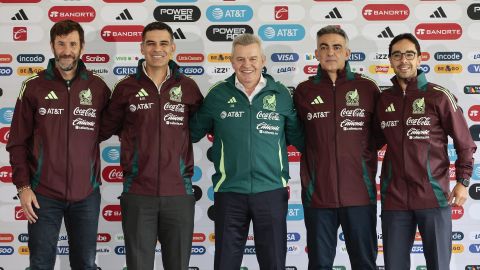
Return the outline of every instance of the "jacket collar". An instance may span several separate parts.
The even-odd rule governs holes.
[[[270,91],[268,90],[274,91],[278,93],[280,93],[280,92],[273,77],[270,75],[266,73],[262,73],[263,76],[266,80],[266,86],[262,89],[261,89],[259,93],[263,92],[264,91]],[[229,77],[225,80],[225,81],[235,87],[235,80],[236,74],[234,73]]]
[[[169,60],[168,65],[168,67],[170,71],[171,77],[175,78],[175,80],[179,80],[181,74],[179,68],[180,70],[180,68],[176,62],[172,60]],[[137,70],[135,76],[135,77],[138,81],[142,77],[142,73],[145,77],[146,75],[143,71],[143,63],[145,60],[146,59],[141,59],[138,61]]]
[[[52,80],[56,78],[63,80],[64,80],[57,68],[56,68],[55,64],[55,60],[56,59],[53,58],[49,59],[49,60],[47,68],[45,72],[47,81],[48,80]],[[81,59],[79,59],[77,65],[76,74],[74,78],[78,77],[84,80],[88,80],[88,73],[86,67],[84,63]]]
[[[417,77],[413,78],[408,81],[406,91],[416,90],[421,91],[425,91],[427,90],[428,82],[426,78],[425,74],[422,69],[417,69]],[[401,91],[401,88],[397,80],[397,76],[396,75],[391,78],[391,79],[392,84]]]
[[[338,73],[338,78],[336,79],[346,78],[346,80],[353,80],[355,75],[354,72],[352,72],[348,61],[345,62],[345,68],[342,70],[340,70],[336,73]],[[320,64],[318,64],[317,73],[315,76],[312,76],[309,78],[313,79],[314,84],[318,84],[320,81],[325,80],[331,81],[326,71],[322,69]]]

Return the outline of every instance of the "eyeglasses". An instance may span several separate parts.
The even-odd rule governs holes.
[[[405,55],[405,58],[408,60],[413,60],[415,58],[416,54],[416,52],[408,51],[404,53],[400,52],[395,52],[391,54],[391,58],[394,60],[398,60],[397,61],[402,59],[403,55]]]

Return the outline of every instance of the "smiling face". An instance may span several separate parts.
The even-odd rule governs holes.
[[[78,31],[73,31],[67,35],[56,36],[54,40],[51,44],[51,48],[54,55],[56,67],[62,72],[67,72],[76,70],[78,62],[83,51],[83,44],[80,43],[80,39]]]
[[[145,33],[144,41],[141,44],[141,52],[145,59],[147,69],[165,68],[170,60],[174,53],[176,48],[172,38],[170,34],[167,30],[153,30]]]
[[[266,59],[261,50],[260,45],[256,43],[254,43],[247,45],[236,45],[233,50],[231,61],[232,66],[240,83],[248,89],[253,88],[257,85],[260,79],[263,67],[264,67]]]
[[[396,74],[398,79],[406,80],[417,77],[417,70],[420,65],[421,59],[420,55],[416,48],[414,43],[407,39],[402,39],[395,43],[392,47],[391,51],[391,55],[389,56],[390,64]]]
[[[347,47],[346,41],[344,37],[338,34],[332,34],[324,34],[317,38],[317,47],[315,51],[316,58],[320,62],[321,68],[325,70],[329,73],[335,73],[339,70],[343,70],[345,67],[345,61],[350,57],[350,51]]]

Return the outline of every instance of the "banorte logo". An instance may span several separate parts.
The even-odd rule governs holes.
[[[119,183],[123,182],[123,171],[121,166],[106,166],[102,171],[102,177],[106,182],[113,183]]]
[[[362,10],[362,14],[365,19],[371,21],[401,21],[405,20],[409,17],[410,13],[408,6],[401,4],[367,4]]]
[[[0,182],[7,183],[11,183],[12,181],[12,167],[10,166],[4,166],[0,167]]]
[[[140,25],[107,25],[102,28],[101,32],[101,36],[104,41],[109,42],[142,42],[142,37],[141,37],[144,26]]]
[[[0,129],[0,143],[7,144],[9,136],[10,128],[11,127],[3,127],[1,128]]]
[[[94,8],[90,6],[54,6],[49,9],[48,14],[49,19],[53,22],[56,22],[69,19],[78,22],[90,22],[94,20],[96,16],[96,13]]]
[[[82,61],[85,63],[105,63],[109,62],[110,58],[111,57],[107,54],[85,54],[83,55],[82,56]]]
[[[301,157],[301,153],[297,150],[295,146],[290,145],[290,146],[287,147],[288,155],[288,161],[291,162],[300,162]]]
[[[120,221],[122,220],[121,209],[120,205],[106,205],[102,210],[102,215],[105,220],[111,222]]]
[[[468,115],[470,119],[470,120],[475,121],[480,121],[480,105],[474,105],[470,107],[468,111]]]
[[[418,39],[425,40],[455,40],[461,37],[463,32],[462,28],[459,24],[455,23],[420,23],[415,28],[415,34]]]
[[[451,215],[453,220],[457,220],[463,217],[464,213],[464,208],[461,206],[452,206],[451,209],[452,215]]]

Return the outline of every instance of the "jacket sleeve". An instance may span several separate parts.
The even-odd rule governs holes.
[[[448,90],[443,89],[441,97],[437,103],[439,107],[438,110],[440,117],[442,127],[449,136],[453,139],[454,145],[457,155],[457,159],[455,163],[456,173],[456,179],[464,178],[468,179],[472,176],[473,162],[473,155],[476,150],[476,145],[473,140],[470,133],[465,119],[463,115],[463,110],[458,106],[456,97],[454,97]]]
[[[193,102],[190,106],[189,112],[191,117],[195,112],[197,112],[203,102],[203,98],[204,99],[202,94],[196,83],[192,81],[192,88]]]
[[[10,162],[13,172],[13,182],[18,188],[30,184],[30,173],[29,158],[32,146],[31,144],[33,136],[35,122],[34,121],[35,108],[27,95],[29,94],[29,87],[24,83],[21,91],[16,103],[8,141],[6,148],[10,155]]]
[[[294,145],[297,149],[299,151],[303,153],[304,151],[304,133],[303,126],[297,115],[297,114],[292,97],[289,94],[287,98],[288,103],[287,110],[284,115],[285,115],[285,132],[287,144]],[[283,86],[281,86],[285,88],[285,91],[289,91]]]
[[[100,142],[106,140],[115,134],[119,134],[122,128],[124,122],[125,116],[125,112],[127,101],[123,97],[122,93],[121,84],[117,84],[113,92],[105,110],[102,115],[102,119],[100,128],[99,139]]]
[[[212,97],[210,96],[208,94],[203,103],[197,111],[193,115],[190,119],[189,124],[190,131],[191,135],[191,140],[195,143],[201,140],[208,132],[212,132],[213,126],[213,121],[212,112],[213,110]]]

